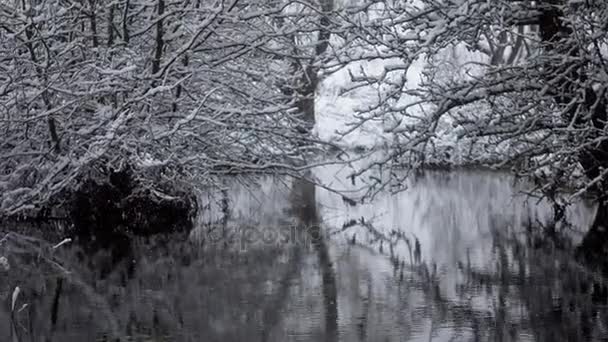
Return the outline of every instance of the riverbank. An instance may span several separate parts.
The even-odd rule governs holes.
[[[143,235],[172,232],[178,230],[191,230],[199,207],[193,190],[173,182],[161,182],[158,178],[144,179],[138,178],[136,173],[130,166],[120,170],[92,171],[84,174],[75,182],[75,189],[65,189],[49,201],[39,206],[15,214],[2,217],[2,221],[19,223],[46,224],[57,221],[68,227],[70,235],[86,238],[94,235],[100,237],[116,234],[130,234]]]

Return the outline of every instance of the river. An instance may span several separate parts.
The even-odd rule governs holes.
[[[28,241],[38,249],[16,248],[26,242],[6,241],[0,246],[0,254],[5,253],[12,269],[0,271],[0,295],[5,299],[0,309],[0,341],[379,341],[598,341],[608,336],[608,288],[599,276],[575,261],[574,252],[593,220],[595,208],[582,202],[567,209],[568,225],[560,226],[555,234],[546,234],[553,214],[548,203],[521,194],[525,187],[503,173],[462,171],[454,172],[431,172],[411,180],[408,190],[394,194],[379,192],[369,204],[351,204],[335,193],[303,182],[267,179],[255,185],[230,184],[221,198],[215,196],[202,203],[202,216],[193,232],[116,241],[106,244],[67,243],[54,249]],[[356,190],[339,167],[327,167],[314,171],[327,185],[344,190]],[[20,291],[11,309],[16,285]],[[8,243],[18,252],[7,254]]]

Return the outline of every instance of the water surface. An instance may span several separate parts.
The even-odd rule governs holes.
[[[307,183],[268,179],[257,186],[230,185],[224,197],[210,196],[203,206],[203,215],[194,232],[115,241],[110,243],[68,244],[53,250],[44,245],[9,238],[0,245],[0,253],[8,258],[12,269],[0,272],[0,295],[5,299],[0,311],[0,341],[424,341],[597,341],[608,336],[607,288],[601,278],[574,260],[573,254],[593,219],[593,208],[582,203],[568,208],[569,225],[560,228],[548,238],[546,233],[552,218],[551,206],[519,194],[523,187],[504,174],[485,172],[458,172],[454,173],[431,173],[412,181],[407,191],[392,195],[380,193],[372,203],[352,205],[331,191],[316,189]],[[340,168],[324,168],[315,174],[333,187],[347,189],[357,188],[342,176]],[[16,285],[21,289],[11,320],[11,296]]]

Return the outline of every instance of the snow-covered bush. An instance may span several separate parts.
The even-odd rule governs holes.
[[[121,170],[129,164],[144,183],[150,169],[162,169],[160,183],[174,182],[211,183],[214,176],[242,172],[263,173],[296,169],[292,165],[302,165],[301,146],[311,138],[297,129],[304,124],[297,105],[301,95],[298,90],[304,72],[293,65],[310,60],[310,48],[290,51],[299,44],[295,39],[319,31],[321,15],[314,14],[315,4],[304,5],[294,1],[222,1],[146,0],[67,2],[59,0],[0,1],[0,179],[0,215],[36,210],[66,190],[73,190],[91,169]]]

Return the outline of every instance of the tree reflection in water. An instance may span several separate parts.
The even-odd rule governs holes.
[[[12,270],[1,273],[0,294],[5,300],[0,310],[0,341],[93,341],[97,340],[178,341],[473,341],[598,341],[607,336],[608,290],[599,264],[595,273],[582,265],[602,237],[599,218],[593,225],[592,210],[581,206],[568,210],[573,226],[561,228],[548,238],[541,226],[551,214],[550,206],[512,197],[516,191],[509,178],[490,173],[423,177],[406,193],[378,198],[374,205],[351,207],[339,197],[317,189],[304,180],[284,185],[272,181],[251,193],[234,188],[228,191],[231,217],[217,220],[221,226],[202,225],[193,233],[142,237],[100,245],[73,243],[53,251],[50,243],[18,238],[5,240],[0,246],[0,254],[8,256]],[[265,226],[289,231],[270,240],[252,239],[247,231]],[[10,297],[17,284],[22,290],[16,306],[21,309],[11,320]],[[587,235],[577,227],[585,225],[593,227]],[[61,237],[46,237],[54,243]]]

